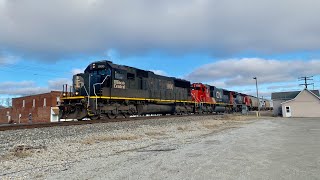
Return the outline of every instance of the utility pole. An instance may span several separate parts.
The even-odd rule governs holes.
[[[313,80],[312,77],[314,76],[306,76],[302,77],[299,77],[298,80],[300,81],[304,81],[304,83],[303,84],[299,84],[300,86],[303,85],[305,86],[305,89],[308,89],[308,85],[314,85],[314,83],[308,83],[308,81],[312,81]]]
[[[255,80],[256,84],[256,90],[258,102],[258,111],[257,115],[259,118],[260,114],[260,102],[258,90],[258,81],[257,77],[252,78]]]

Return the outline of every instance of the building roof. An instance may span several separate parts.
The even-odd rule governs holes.
[[[58,93],[62,93],[62,91],[52,91],[44,93],[30,95],[24,96],[13,98],[11,99],[17,99],[29,97],[39,96],[40,95],[49,94]]]
[[[289,102],[294,101],[301,93],[305,91],[314,96],[320,101],[319,92],[318,90],[318,95],[307,89],[303,89],[305,90],[300,91],[298,95],[294,98],[290,100],[286,101],[280,104],[285,104]]]
[[[293,91],[289,92],[276,92],[271,94],[271,99],[274,100],[290,100],[295,98],[301,91]],[[317,96],[319,96],[319,90],[309,90],[307,91],[311,92]]]

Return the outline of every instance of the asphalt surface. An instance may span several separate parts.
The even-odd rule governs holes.
[[[169,143],[159,144],[147,149],[141,149],[120,154],[103,159],[95,158],[86,161],[86,163],[79,164],[68,171],[51,176],[52,179],[70,178],[109,179],[291,179],[320,179],[320,119],[272,119],[268,120],[261,120],[248,124],[244,124],[219,132],[209,133],[193,139],[189,139],[187,143],[178,145]]]

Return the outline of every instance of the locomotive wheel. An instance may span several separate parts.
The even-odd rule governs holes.
[[[117,116],[111,113],[108,113],[107,115],[109,119],[115,119],[116,117]]]
[[[172,115],[176,115],[175,116],[180,114],[177,112],[173,112]]]
[[[101,120],[108,120],[109,119],[106,114],[101,114],[100,117]]]
[[[98,115],[94,115],[96,116],[92,116],[91,119],[92,120],[96,120],[100,119],[100,116]]]
[[[130,114],[128,113],[123,113],[122,116],[123,114],[124,118],[130,118]]]

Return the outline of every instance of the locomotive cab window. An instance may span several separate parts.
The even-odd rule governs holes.
[[[115,73],[115,79],[121,80],[125,79],[125,77],[124,73],[118,70],[116,70]]]
[[[102,76],[111,75],[111,70],[109,69],[101,69],[103,70],[98,70],[92,71],[92,74],[95,75],[101,75]]]
[[[127,73],[127,79],[130,80],[135,80],[135,74],[129,73]]]

